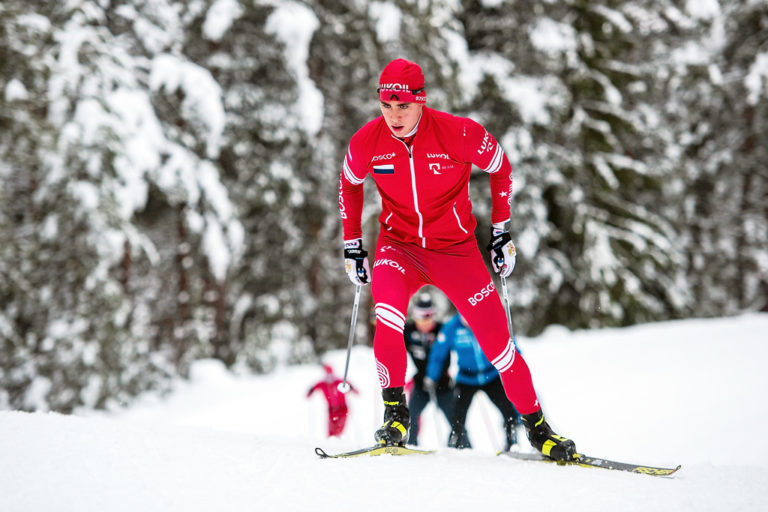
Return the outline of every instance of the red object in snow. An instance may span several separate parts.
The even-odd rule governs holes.
[[[344,381],[335,375],[331,366],[327,365],[323,365],[326,375],[324,379],[316,383],[307,393],[307,397],[310,397],[315,391],[320,390],[325,397],[328,403],[328,437],[341,435],[345,427],[348,411],[345,394],[340,391],[339,387]],[[356,389],[348,382],[351,392],[358,393]]]

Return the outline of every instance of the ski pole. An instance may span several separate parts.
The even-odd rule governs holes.
[[[350,387],[347,381],[348,370],[350,361],[351,349],[354,341],[358,312],[359,303],[362,285],[356,285],[355,298],[352,313],[346,358],[344,373],[343,378],[343,382],[339,384],[338,389],[343,393],[349,393]]]
[[[501,277],[502,294],[504,299],[505,305],[505,311],[507,318],[508,327],[510,338],[514,346],[514,349],[519,353],[521,353],[517,345],[514,333],[512,322],[509,297],[505,277]],[[539,394],[538,400],[541,405],[542,401],[541,397]]]
[[[502,294],[504,299],[505,305],[505,310],[510,338],[516,346],[515,340],[510,308],[511,307],[508,292],[506,281],[506,278],[502,276],[501,278]]]

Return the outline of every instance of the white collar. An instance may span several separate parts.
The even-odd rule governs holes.
[[[419,119],[414,127],[409,133],[402,137],[403,139],[406,138],[413,136],[417,132],[420,122],[421,119],[423,115],[423,108],[419,118]]]

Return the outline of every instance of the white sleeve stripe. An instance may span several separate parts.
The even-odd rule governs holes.
[[[361,179],[355,176],[353,172],[349,166],[347,160],[345,159],[343,166],[344,175],[348,181],[354,185],[359,185],[363,183],[365,179]]]
[[[484,170],[490,174],[497,172],[501,167],[503,152],[500,145],[497,142],[496,150],[492,159],[489,166]]]
[[[490,164],[485,170],[487,172],[490,174],[496,173],[500,170],[504,154],[501,146],[497,143],[495,152]]]
[[[511,339],[510,339],[504,351],[491,362],[497,369],[501,374],[511,368],[515,358],[516,352],[514,345]]]

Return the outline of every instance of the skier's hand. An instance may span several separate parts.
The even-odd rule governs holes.
[[[370,269],[367,257],[368,253],[362,248],[362,238],[350,241],[346,241],[344,251],[345,270],[352,283],[356,285],[363,285],[370,283]]]
[[[490,253],[494,271],[504,278],[508,277],[512,272],[515,265],[516,257],[516,250],[508,231],[495,225],[491,229],[492,237],[487,249]]]
[[[432,378],[428,377],[424,377],[423,379],[422,386],[426,392],[427,391],[430,395],[433,394],[436,390],[436,384],[434,380]]]

